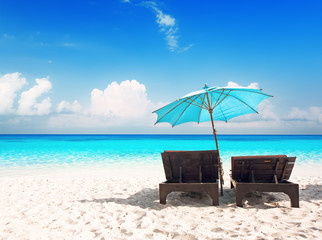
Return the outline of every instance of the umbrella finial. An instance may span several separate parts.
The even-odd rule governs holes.
[[[202,89],[208,89],[209,88],[206,83],[205,85],[204,83],[204,88]]]

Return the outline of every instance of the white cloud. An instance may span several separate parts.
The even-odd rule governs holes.
[[[276,115],[274,110],[273,109],[273,105],[269,100],[265,100],[259,104],[258,109],[259,114],[261,119],[266,120],[280,121],[280,118]]]
[[[156,21],[159,26],[161,31],[165,34],[165,38],[167,42],[168,47],[171,51],[175,51],[178,47],[178,39],[177,32],[178,28],[176,23],[176,19],[170,15],[163,12],[158,8],[156,3],[152,1],[147,1],[149,2],[144,2],[143,6],[147,7],[151,9],[155,12],[156,16]]]
[[[180,52],[184,52],[187,51],[195,45],[193,44],[189,44],[189,45],[181,49]]]
[[[20,115],[45,115],[50,113],[51,104],[49,96],[41,101],[42,102],[37,102],[38,98],[45,93],[47,93],[52,87],[51,83],[48,78],[42,78],[40,79],[36,79],[36,85],[28,90],[23,92],[22,93],[19,100],[19,106],[17,112]]]
[[[315,107],[310,107],[306,110],[299,109],[298,107],[293,107],[290,112],[288,116],[288,119],[291,120],[312,121],[322,124],[322,107],[317,107],[313,106]]]
[[[82,108],[80,104],[79,104],[77,100],[76,100],[72,103],[68,102],[64,100],[57,104],[56,112],[57,111],[59,113],[75,113],[80,112],[81,108]]]
[[[36,79],[36,85],[26,91],[22,92],[22,87],[27,83],[26,79],[21,77],[21,73],[13,73],[0,76],[0,106],[1,122],[0,126],[2,131],[17,132],[38,132],[44,130],[71,133],[79,132],[94,133],[136,133],[140,132],[151,133],[210,133],[210,123],[196,124],[184,124],[172,129],[168,124],[153,126],[157,116],[151,112],[165,105],[165,103],[154,103],[148,99],[147,92],[145,85],[135,80],[127,80],[120,83],[113,82],[104,89],[92,89],[91,94],[91,100],[87,109],[81,106],[77,100],[72,102],[62,101],[57,104],[55,112],[51,112],[51,105],[50,98],[45,96],[52,87],[49,78]],[[264,100],[258,108],[260,114],[251,114],[232,119],[226,123],[216,120],[215,125],[221,133],[317,133],[321,133],[322,127],[322,106],[315,106],[302,109],[296,107],[292,108],[289,114],[285,111],[279,114],[275,114],[277,108],[269,100]],[[229,82],[227,86],[240,87],[237,82]],[[252,83],[247,86],[258,88],[258,83]],[[14,102],[19,94],[19,101]],[[38,117],[45,114],[49,114],[45,117]],[[18,109],[14,106],[18,102]]]
[[[14,113],[15,110],[13,108],[14,101],[17,95],[17,92],[27,83],[25,78],[20,78],[21,74],[17,72],[10,74],[6,74],[0,77],[0,114],[7,114]]]
[[[165,14],[161,11],[158,9],[156,9],[157,15],[157,20],[156,20],[159,25],[163,27],[171,27],[175,26],[175,18],[174,18],[167,14]]]
[[[177,50],[181,53],[187,51],[192,47],[194,46],[193,44],[189,44],[189,45],[183,48],[179,49],[178,38],[179,38],[177,33],[178,31],[178,26],[177,22],[175,18],[169,14],[165,13],[160,9],[155,1],[141,1],[141,3],[135,5],[140,6],[142,6],[152,10],[155,15],[156,19],[156,23],[157,23],[159,27],[161,32],[165,35],[164,39],[166,40],[169,50],[173,52]],[[132,1],[128,0],[121,0],[121,2],[126,3],[132,3]]]
[[[147,113],[151,102],[148,100],[145,86],[134,80],[131,81],[127,80],[120,83],[112,82],[105,90],[93,89],[91,93],[91,112],[93,115],[97,115],[110,117],[114,117],[122,119],[126,119],[129,121],[132,119],[136,119],[144,117]]]
[[[242,86],[235,82],[231,81],[229,81],[227,85],[227,87],[245,87],[243,86]],[[259,87],[258,83],[251,83],[245,88],[252,88],[259,89]]]
[[[75,110],[72,108],[78,106],[78,102],[70,103],[63,101],[57,105],[57,114],[51,115],[48,122],[48,126],[57,129],[63,129],[67,127],[76,129],[81,127],[85,132],[86,128],[90,132],[100,130],[106,132],[136,132],[137,127],[152,127],[155,121],[156,116],[151,112],[156,108],[160,107],[160,103],[154,104],[148,99],[145,85],[135,80],[127,80],[120,83],[114,82],[108,85],[106,89],[102,90],[98,89],[93,89],[91,92],[91,103],[89,109]],[[67,109],[75,111],[67,113]]]

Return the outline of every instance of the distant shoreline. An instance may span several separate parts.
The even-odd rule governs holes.
[[[123,174],[127,176],[138,177],[144,177],[148,178],[158,176],[164,179],[164,171],[161,158],[160,161],[156,163],[127,164],[94,164],[90,166],[73,165],[31,166],[21,166],[5,168],[4,167],[0,168],[0,178],[26,176],[57,176],[61,177],[82,176],[102,176],[100,177],[110,176],[117,177]],[[296,163],[290,179],[297,177],[322,176],[322,163]],[[230,168],[231,168],[230,162],[223,162],[225,177],[229,177]]]

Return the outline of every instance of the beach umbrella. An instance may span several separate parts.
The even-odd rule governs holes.
[[[267,98],[273,96],[263,93],[261,89],[242,87],[208,87],[206,84],[202,90],[190,93],[176,100],[153,112],[157,114],[157,120],[155,124],[163,122],[171,123],[172,127],[187,122],[197,122],[198,124],[202,122],[211,121],[211,124],[216,146],[219,156],[219,165],[221,188],[221,194],[222,196],[223,173],[222,164],[220,157],[217,136],[214,124],[214,120],[227,121],[232,118],[243,115],[253,113],[258,113],[257,108],[260,102]]]

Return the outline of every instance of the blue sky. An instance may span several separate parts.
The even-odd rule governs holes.
[[[190,92],[201,89],[206,82],[209,86],[225,86],[231,81],[243,87],[255,83],[274,98],[266,100],[258,107],[260,113],[236,118],[227,123],[216,122],[219,134],[243,133],[322,134],[322,15],[322,1],[183,1],[176,0],[154,1],[124,0],[94,1],[0,1],[0,133],[210,133],[210,124],[185,124],[172,128],[168,124],[153,125],[156,118],[152,111]]]

